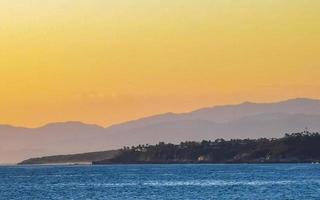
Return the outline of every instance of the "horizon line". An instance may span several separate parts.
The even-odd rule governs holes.
[[[185,112],[176,113],[174,112],[165,112],[138,118],[121,122],[108,125],[104,126],[99,124],[81,121],[80,120],[76,120],[56,121],[48,122],[42,125],[33,127],[24,126],[8,124],[4,123],[4,124],[0,123],[0,126],[6,126],[12,128],[34,129],[38,129],[43,128],[50,125],[58,124],[77,123],[85,125],[96,126],[102,128],[108,128],[114,126],[121,125],[130,122],[132,122],[157,116],[168,115],[168,114],[175,115],[186,114],[199,111],[206,109],[212,109],[220,107],[235,106],[239,106],[245,104],[274,104],[287,102],[292,101],[304,100],[313,101],[320,101],[320,99],[315,98],[301,97],[297,97],[295,98],[290,98],[283,100],[274,101],[266,102],[243,101],[239,103],[231,104],[223,104],[215,105],[207,107],[200,108]]]

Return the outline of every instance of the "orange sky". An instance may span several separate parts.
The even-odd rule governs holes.
[[[320,11],[320,0],[314,0],[238,0],[202,0],[198,1],[190,0],[57,0],[0,0],[0,123],[32,127],[40,126],[49,122],[73,120],[99,124],[104,126],[149,115],[166,112],[186,112],[200,107],[247,101],[272,101],[298,97],[320,98]]]

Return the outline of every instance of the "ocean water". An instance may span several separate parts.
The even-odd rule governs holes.
[[[320,165],[304,164],[282,164],[248,165],[244,164],[236,165],[219,165],[125,165],[91,166],[80,165],[70,166],[4,166],[0,167],[0,199],[37,199],[41,200],[52,199],[73,199],[77,200],[86,199],[128,200],[133,199],[217,199],[221,200],[240,199],[250,199],[254,200],[261,199],[295,199],[299,200],[312,199],[320,199]]]

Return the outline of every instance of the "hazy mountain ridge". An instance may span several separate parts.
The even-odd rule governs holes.
[[[292,132],[301,131],[306,126],[315,131],[320,130],[320,100],[304,99],[300,98],[276,103],[245,103],[237,105],[218,106],[210,108],[200,109],[192,112],[179,114],[169,113],[144,118],[104,128],[100,126],[86,124],[79,122],[52,123],[38,128],[30,128],[16,127],[5,125],[0,125],[0,162],[17,162],[30,157],[36,157],[48,155],[67,154],[97,151],[112,149],[117,149],[125,145],[129,146],[134,145],[147,143],[152,144],[162,141],[167,142],[177,142],[189,140],[196,140],[222,138],[238,138],[279,137],[288,132]]]

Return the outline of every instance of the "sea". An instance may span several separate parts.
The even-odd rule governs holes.
[[[51,199],[72,200],[104,199],[108,200],[161,199],[177,199],[185,200],[206,199],[229,200],[233,199],[258,200],[276,199],[287,200],[295,200],[320,199],[320,165],[314,164],[186,164],[182,165],[176,164],[160,165],[103,165],[99,166],[85,165],[68,165],[0,166],[0,199],[43,200]]]

